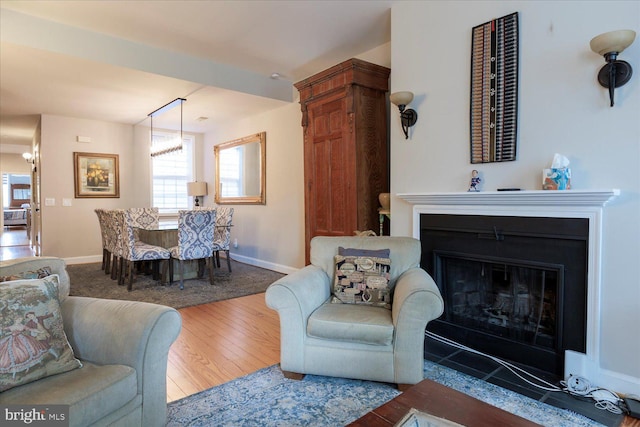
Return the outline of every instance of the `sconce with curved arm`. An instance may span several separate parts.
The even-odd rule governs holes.
[[[412,101],[414,96],[412,92],[406,91],[399,91],[401,92],[396,92],[390,95],[390,101],[394,104],[398,106],[400,112],[402,129],[405,135],[405,139],[408,139],[408,128],[414,125],[417,121],[418,116],[416,111],[412,109],[406,109],[406,106]]]
[[[619,30],[602,34],[595,37],[591,40],[590,45],[591,49],[596,53],[603,55],[607,63],[600,70],[598,74],[598,83],[609,90],[610,106],[614,107],[614,92],[615,88],[620,87],[627,83],[630,79],[632,75],[632,67],[628,62],[616,59],[618,55],[633,43],[636,35],[635,31],[629,30]]]

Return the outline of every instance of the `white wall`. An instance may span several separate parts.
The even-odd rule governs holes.
[[[466,191],[472,169],[481,170],[485,191],[507,186],[541,190],[540,175],[556,152],[570,157],[573,189],[621,189],[622,195],[605,207],[601,304],[602,316],[601,358],[594,375],[611,379],[616,377],[640,394],[640,330],[640,203],[640,77],[635,76],[627,85],[616,90],[616,106],[609,108],[607,91],[596,82],[596,74],[605,61],[589,49],[589,40],[600,33],[620,29],[640,30],[640,2],[568,1],[544,2],[522,1],[439,1],[435,2],[397,2],[392,9],[392,59],[391,92],[410,89],[417,97],[411,105],[420,115],[409,140],[405,140],[394,112],[391,118],[391,194],[410,192]],[[501,164],[471,165],[469,159],[469,102],[471,29],[475,26],[516,11],[520,14],[520,48],[518,160]],[[412,207],[398,198],[392,198],[392,235],[412,235]],[[640,39],[619,56],[640,69]]]
[[[303,145],[300,107],[298,103],[292,103],[283,107],[229,124],[215,134],[205,134],[203,160],[204,180],[208,182],[209,194],[204,201],[205,206],[213,206],[214,193],[215,165],[213,146],[266,130],[266,205],[231,205],[234,209],[232,240],[238,239],[238,248],[231,248],[232,256],[236,259],[287,273],[304,265],[304,202],[303,179]]]
[[[90,260],[100,260],[102,252],[100,231],[94,208],[119,208],[135,206],[133,171],[137,165],[134,161],[133,152],[133,127],[128,125],[49,115],[43,115],[41,125],[41,200],[42,222],[42,255],[66,258],[76,258],[75,262],[85,259]],[[81,152],[119,154],[120,198],[74,198],[74,175],[73,152]],[[91,137],[91,143],[79,143],[75,140],[78,135]],[[72,207],[62,207],[62,198],[71,199]],[[48,197],[56,200],[54,206],[46,206],[45,201]]]

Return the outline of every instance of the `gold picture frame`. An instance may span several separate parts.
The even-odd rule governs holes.
[[[75,191],[75,198],[119,198],[119,156],[115,154],[94,153],[74,152],[74,169]]]
[[[214,146],[214,153],[216,165],[215,174],[215,193],[214,200],[216,204],[247,204],[266,205],[266,131],[258,133]]]

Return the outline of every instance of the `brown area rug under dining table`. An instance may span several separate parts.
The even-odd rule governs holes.
[[[270,284],[284,276],[284,274],[231,260],[232,273],[226,270],[226,262],[222,262],[222,267],[214,269],[214,286],[209,284],[208,270],[202,279],[185,279],[184,284],[184,290],[180,290],[176,271],[173,285],[161,284],[150,275],[142,273],[136,274],[132,291],[127,291],[126,286],[120,286],[100,269],[102,263],[75,264],[67,266],[71,284],[70,295],[110,299],[150,302],[169,306],[177,309],[191,306],[264,292]]]

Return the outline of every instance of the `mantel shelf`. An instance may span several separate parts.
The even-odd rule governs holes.
[[[435,192],[413,193],[397,193],[397,197],[413,205],[438,205],[493,206],[497,205],[506,206],[604,206],[612,199],[620,194],[620,189],[611,189],[609,190],[569,190],[565,191],[543,190],[509,191],[463,192]]]

